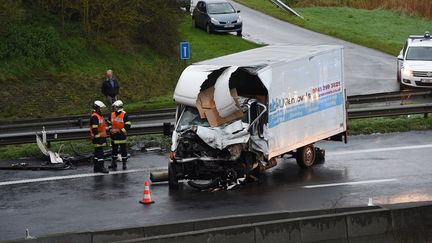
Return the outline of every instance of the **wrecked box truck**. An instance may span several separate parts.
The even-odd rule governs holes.
[[[177,104],[175,127],[172,136],[172,143],[168,173],[169,188],[174,189],[178,188],[178,180],[188,180],[189,185],[198,189],[224,188],[249,178],[256,179],[263,171],[276,165],[277,159],[287,155],[295,158],[299,166],[307,168],[313,165],[315,161],[324,159],[324,151],[315,147],[314,143],[321,140],[329,140],[346,141],[347,122],[346,97],[343,68],[343,47],[329,45],[311,46],[275,45],[250,50],[205,61],[188,66],[181,75],[175,88],[174,99]]]

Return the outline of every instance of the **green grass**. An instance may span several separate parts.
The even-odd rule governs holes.
[[[420,115],[413,115],[408,117],[387,118],[372,118],[362,119],[350,120],[348,124],[349,126],[349,134],[352,135],[368,134],[379,133],[404,132],[416,130],[418,131],[425,130],[432,130],[432,118],[425,118]]]
[[[36,144],[22,144],[20,145],[9,145],[0,147],[0,160],[11,160],[23,158],[27,158],[44,159],[44,155],[41,153]],[[58,152],[61,145],[63,145],[62,153],[70,155],[92,153],[94,148],[89,139],[85,139],[81,140],[71,141],[56,142],[52,142],[50,148],[51,151]],[[135,136],[128,138],[129,145],[140,144],[144,144],[150,147],[159,146],[165,149],[169,149],[171,139],[167,138],[162,135],[145,135],[143,136]]]
[[[306,7],[294,9],[304,17],[304,20],[294,16],[278,8],[269,0],[234,0],[238,2],[277,18],[306,28],[311,30],[329,35],[355,43],[379,50],[397,56],[408,36],[414,34],[422,34],[427,30],[432,31],[432,21],[416,17],[408,16],[398,12],[379,9],[372,10],[358,9],[342,7]]]
[[[6,160],[7,159],[32,158],[41,159],[45,157],[40,151],[35,143],[33,144],[9,145],[0,147],[0,159]],[[74,155],[75,151],[82,153],[92,152],[93,148],[89,139],[85,140],[70,141],[60,142],[52,142],[51,145],[50,150],[55,152],[59,152],[60,145],[64,144],[64,153],[71,154],[69,155]]]
[[[137,48],[133,51],[119,49],[101,42],[95,49],[86,49],[84,40],[73,36],[61,37],[61,46],[70,57],[61,68],[47,65],[41,70],[34,70],[25,65],[22,60],[0,60],[0,103],[4,104],[0,116],[0,120],[7,120],[25,118],[51,117],[81,114],[90,112],[92,101],[99,99],[105,101],[99,90],[106,69],[113,69],[120,83],[120,96],[129,111],[134,111],[167,107],[172,107],[174,104],[171,98],[178,78],[185,67],[185,63],[179,59],[178,51],[169,56],[159,56],[144,46]],[[187,64],[253,48],[259,47],[259,45],[228,34],[220,34],[208,35],[205,31],[192,28],[190,15],[184,14],[178,27],[182,41],[189,41],[191,45],[191,59]]]

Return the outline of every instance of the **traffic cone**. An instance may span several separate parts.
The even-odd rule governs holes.
[[[148,181],[145,181],[144,186],[145,184],[144,193],[143,191],[143,196],[142,200],[139,201],[139,203],[144,204],[151,204],[155,202],[153,201],[152,201],[150,193],[149,185]]]

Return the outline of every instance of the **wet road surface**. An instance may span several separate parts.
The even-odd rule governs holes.
[[[243,32],[244,38],[255,42],[267,44],[277,44],[284,43],[302,45],[335,44],[344,46],[345,60],[345,78],[348,95],[354,95],[396,91],[399,91],[399,85],[396,80],[396,57],[368,48],[325,35],[302,28],[284,21],[279,20],[232,1],[234,7],[241,10],[241,14],[243,21]]]
[[[0,240],[22,238],[26,228],[30,229],[31,234],[37,236],[51,233],[119,228],[165,223],[216,216],[287,210],[301,210],[331,208],[346,206],[366,206],[370,196],[375,204],[382,204],[423,201],[432,201],[432,170],[429,159],[432,155],[432,132],[410,132],[379,135],[350,137],[350,141],[347,145],[335,142],[323,142],[319,145],[327,150],[326,162],[308,170],[299,169],[294,159],[281,159],[278,166],[268,171],[261,182],[243,186],[231,191],[207,192],[200,192],[184,184],[179,191],[169,191],[166,183],[151,184],[152,198],[157,203],[144,206],[138,203],[143,193],[143,181],[148,180],[150,171],[167,167],[166,154],[150,153],[137,154],[130,161],[129,172],[113,175],[99,175],[91,174],[91,166],[80,166],[76,170],[56,171],[0,171],[0,236]],[[42,178],[37,182],[34,178]]]

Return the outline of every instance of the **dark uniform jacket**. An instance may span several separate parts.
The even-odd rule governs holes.
[[[105,96],[109,96],[113,98],[117,96],[119,93],[119,85],[117,80],[113,78],[112,80],[114,84],[114,88],[112,85],[110,80],[108,79],[106,79],[103,81],[101,90],[102,92]]]

